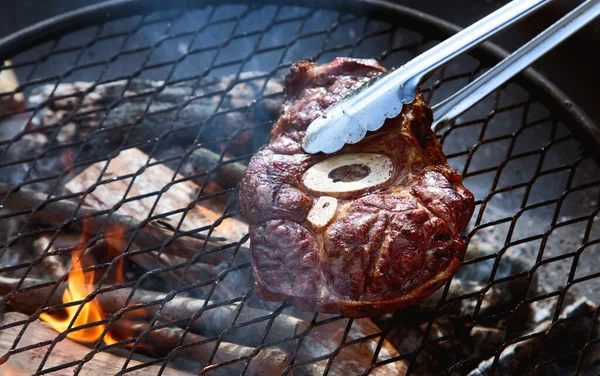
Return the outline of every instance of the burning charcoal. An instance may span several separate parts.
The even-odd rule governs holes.
[[[297,355],[297,362],[306,361],[333,353],[342,343],[344,333],[348,325],[351,325],[345,343],[381,333],[381,329],[369,318],[357,319],[352,320],[344,318],[313,327],[308,332],[303,339]],[[337,375],[353,375],[362,374],[371,364],[377,346],[382,336],[376,336],[368,340],[364,340],[343,348],[335,357],[330,368],[330,374]],[[406,374],[406,363],[402,359],[373,369],[369,375],[388,376],[400,376]],[[399,353],[389,340],[383,339],[377,362],[398,357]],[[316,364],[311,367],[311,374],[323,374],[325,365]]]
[[[434,311],[438,306],[442,297],[445,286],[444,285],[431,295],[426,298],[419,303],[417,307],[419,312],[426,312],[430,313]],[[464,290],[461,281],[455,278],[451,282],[448,292],[445,299],[448,300],[458,298],[464,295]],[[452,305],[454,307],[449,307],[446,303],[442,308],[443,312],[447,313],[451,312],[458,313],[460,303]]]
[[[234,218],[222,218],[228,210],[205,200],[201,201],[197,205],[190,206],[197,198],[197,193],[201,188],[191,181],[187,181],[164,165],[155,165],[155,161],[137,149],[130,149],[122,152],[105,166],[106,162],[99,162],[87,168],[67,183],[66,188],[72,192],[88,192],[91,186],[97,183],[100,173],[104,174],[106,183],[98,186],[86,195],[86,203],[98,210],[110,210],[119,204],[119,210],[115,213],[132,217],[142,223],[148,216],[176,212],[151,223],[172,230],[181,223],[184,209],[189,208],[180,227],[181,231],[191,231],[203,228],[207,231],[214,223],[218,225],[212,228],[211,238],[220,238],[229,242],[239,241],[247,232],[247,225]],[[180,256],[162,254],[157,258],[156,252],[147,252],[127,259],[138,264],[146,271],[157,268],[164,268],[183,265],[189,261],[190,255],[185,253]],[[188,284],[216,276],[219,272],[206,274],[202,264],[195,262],[189,270],[182,266],[159,275],[173,287],[177,285],[185,272],[184,282]],[[137,174],[133,186],[130,179],[110,181],[112,175]],[[125,197],[130,199],[134,195],[148,195],[152,195],[120,204]],[[224,259],[229,256],[229,252],[222,251],[212,255],[211,260],[221,255]],[[163,188],[173,180],[179,181],[163,193]],[[200,261],[210,261],[208,257],[202,257]],[[143,169],[148,162],[154,166]],[[203,247],[199,245],[195,250],[199,250]],[[245,284],[249,289],[252,283]],[[222,258],[216,262],[222,263]]]
[[[249,307],[240,308],[238,304],[218,305],[212,302],[193,298],[175,296],[173,299],[162,305],[159,318],[164,321],[172,321],[199,316],[189,323],[191,329],[198,333],[209,335],[219,335],[224,331],[230,328],[239,310],[241,310],[236,322],[238,324],[243,324],[255,319],[266,318],[259,322],[239,327],[231,331],[223,339],[248,346],[254,346],[259,343],[265,332],[270,317],[274,315],[270,312]],[[282,314],[275,316],[267,337],[279,339],[295,335],[299,329],[307,325],[302,321],[286,315]],[[108,313],[113,313],[124,306],[129,293],[125,288],[108,293],[107,297],[98,296],[104,310]],[[164,300],[165,295],[137,289],[131,301],[137,304]],[[144,314],[149,318],[154,316],[160,307],[157,303],[143,308]]]
[[[216,368],[210,364],[217,364],[244,357],[249,357],[224,366],[225,369],[242,371],[248,362],[248,370],[250,374],[271,375],[279,375],[290,364],[291,356],[276,347],[265,347],[256,353],[255,348],[227,342],[218,342],[196,334],[188,332],[182,329],[160,325],[152,328],[147,323],[137,323],[125,325],[119,323],[124,320],[118,320],[115,325],[118,330],[120,325],[124,326],[117,332],[128,332],[133,337],[139,337],[141,349],[154,355],[162,357],[171,354],[190,357],[199,361],[204,365],[204,372]],[[218,351],[213,352],[216,346]]]
[[[448,341],[432,341],[430,340],[454,332],[456,315],[448,315],[449,320],[444,316],[434,322],[429,333],[429,340],[425,340],[425,331],[432,312],[425,311],[425,316],[419,307],[410,307],[405,309],[397,311],[393,314],[385,315],[377,318],[376,323],[381,327],[387,327],[391,328],[387,337],[400,355],[407,356],[405,367],[410,362],[411,374],[426,375],[436,375],[452,363],[453,349],[454,342]],[[420,348],[424,342],[428,343],[427,347]],[[412,355],[416,356],[414,360],[411,360]]]
[[[503,253],[495,275],[495,279],[500,279],[530,271],[534,264],[521,256],[521,250],[517,248],[511,248]],[[461,267],[456,275],[461,281],[474,281],[482,283],[487,283],[490,277],[495,259],[490,259]],[[497,252],[497,248],[489,243],[472,240],[469,245],[465,260],[481,258]]]
[[[560,319],[573,319],[554,324],[550,320],[542,322],[530,334],[541,333],[541,335],[521,341],[509,346],[503,350],[499,357],[494,372],[493,369],[494,357],[483,362],[474,370],[470,372],[468,376],[481,376],[494,374],[499,376],[521,374],[530,372],[536,364],[543,362],[544,358],[551,359],[575,351],[581,350],[592,324],[593,313],[599,308],[584,297],[564,309]]]
[[[247,232],[247,225],[234,218],[223,218],[228,211],[226,207],[219,207],[206,200],[193,205],[200,187],[179,175],[163,165],[159,165],[138,149],[130,149],[122,152],[106,166],[106,162],[99,162],[87,168],[66,184],[66,188],[72,193],[87,192],[85,202],[95,209],[106,211],[118,207],[117,211],[112,214],[110,218],[117,218],[121,215],[130,217],[142,223],[151,215],[159,215],[163,213],[174,213],[151,222],[149,226],[164,228],[166,232],[173,231],[182,219],[184,209],[189,209],[180,227],[180,231],[192,231],[204,228],[206,233],[214,222],[218,224],[212,228],[212,239],[221,239],[231,243],[239,241]],[[184,266],[192,255],[190,251],[195,253],[203,248],[203,241],[179,256],[175,254],[168,255],[163,253],[159,256],[154,252],[145,252],[126,259],[137,264],[145,271],[182,265],[181,267],[157,274],[172,287],[176,286],[186,271],[184,281],[188,284],[208,279],[216,277],[219,271],[206,274],[202,263],[194,262],[188,271]],[[200,261],[220,263],[229,257],[230,251],[223,251],[212,253],[210,257],[202,257]],[[131,179],[121,180],[111,180],[112,175],[137,174],[132,185]],[[142,246],[156,246],[161,243],[152,244],[139,239],[137,235],[135,243]],[[100,174],[103,174],[105,183],[97,186],[91,191],[88,190],[97,183]],[[166,192],[162,192],[164,186],[168,185],[173,180],[177,181]],[[147,195],[143,199],[130,200],[133,195]],[[245,283],[247,292],[253,282]],[[153,167],[143,169],[149,162]],[[120,202],[127,197],[125,204]],[[128,252],[135,252],[135,247]]]
[[[19,139],[14,141],[10,148],[8,153],[4,154],[2,162],[6,162],[6,166],[0,168],[0,175],[3,183],[14,184],[21,184],[25,179],[25,175],[30,168],[30,164],[19,163],[16,161],[28,160],[44,149],[47,145],[47,135],[35,132],[25,134]],[[50,172],[63,171],[62,162],[59,157],[51,156],[45,156],[47,157],[35,164],[29,175],[35,177],[47,175]],[[32,184],[28,184],[29,188],[44,191],[47,187],[47,183],[37,182]],[[5,153],[1,148],[0,152]]]
[[[45,277],[51,280],[58,280],[67,275],[68,266],[68,260],[58,255],[50,255],[42,258],[42,264],[46,273]],[[42,236],[34,241],[34,246],[39,254],[57,253],[54,246],[51,242],[52,238],[49,236]]]
[[[195,176],[204,174],[208,172],[211,172],[210,181],[216,182],[223,188],[229,188],[236,187],[241,180],[246,169],[246,165],[239,162],[230,162],[223,158],[218,154],[204,148],[195,149],[190,155],[182,167],[181,171],[184,176]]]
[[[3,375],[8,375],[12,369],[15,375],[30,374],[36,374],[44,358],[44,354],[48,351],[48,344],[57,338],[58,333],[47,324],[38,320],[29,323],[23,335],[20,335],[24,323],[28,321],[29,317],[19,313],[11,312],[6,314],[0,325],[4,329],[0,330],[0,362]],[[82,359],[86,359],[81,370],[81,374],[95,374],[100,375],[120,373],[128,358],[119,356],[107,351],[100,351],[89,357],[91,349],[67,338],[63,338],[57,342],[43,367],[44,370],[67,364],[77,364]],[[139,361],[135,357],[128,362],[126,374],[138,376],[153,374],[158,374],[161,368],[161,364],[147,365],[135,370],[128,370],[133,367],[138,367],[147,360]],[[33,350],[17,352],[10,350],[18,337],[17,350],[43,343],[46,345]],[[163,372],[163,374],[177,376],[190,376],[191,374],[168,367]],[[55,370],[56,374],[72,374],[73,368]],[[8,326],[14,322],[15,326]]]
[[[228,300],[238,298],[243,296],[254,287],[254,281],[250,267],[248,263],[240,268],[238,259],[242,259],[243,256],[236,258],[236,265],[229,266],[229,262],[223,262],[217,265],[213,265],[198,263],[193,264],[190,268],[190,275],[188,280],[198,282],[210,280],[215,281],[215,288],[211,295],[211,299],[220,300]]]
[[[491,328],[477,325],[472,328],[470,332],[471,345],[472,345],[471,357],[479,357],[496,350],[503,344],[505,332],[502,330],[495,328]]]
[[[548,303],[548,299],[543,299],[545,300],[536,301],[532,303],[532,309],[534,312],[533,321],[536,325],[544,321],[551,319],[553,311],[555,307],[555,301],[549,302]]]
[[[247,346],[255,346],[260,343],[270,319],[274,316],[267,338],[281,339],[294,336],[308,326],[306,322],[284,314],[275,315],[271,312],[246,306],[242,307],[237,303],[214,302],[177,295],[163,303],[162,302],[168,295],[138,288],[130,299],[131,288],[121,288],[113,291],[108,288],[97,294],[95,299],[104,314],[109,316],[123,309],[130,298],[128,306],[139,305],[136,309],[131,309],[131,315],[136,319],[146,318],[151,320],[160,309],[159,317],[163,321],[175,322],[184,327],[189,324],[189,328],[196,333],[211,336],[222,334],[226,329],[231,331],[223,339]],[[3,296],[16,311],[31,314],[40,309],[40,304],[45,302],[55,285],[46,286],[43,281],[28,279],[24,280],[20,288],[23,289],[34,286],[44,286],[38,288],[14,293],[19,283],[18,279],[0,277],[0,296]],[[68,284],[60,284],[51,296],[47,306],[54,306],[62,304],[63,295]],[[230,330],[235,317],[239,327]],[[251,325],[246,323],[254,321]]]
[[[495,357],[493,357],[479,364],[477,368],[470,372],[467,376],[485,376],[489,375],[508,376],[516,374],[522,374],[530,371],[535,364],[537,356],[543,344],[542,337],[535,337],[535,338],[519,342],[504,349],[501,354],[494,372],[492,372]],[[542,332],[546,330],[550,323],[546,322],[537,327],[535,332]]]
[[[27,133],[13,142],[4,158],[17,162],[0,168],[0,175],[11,178],[7,183],[18,185],[23,181],[25,172],[31,168],[30,176],[36,178],[55,176],[71,166],[76,152],[78,162],[106,158],[118,148],[159,139],[157,154],[179,147],[184,151],[167,163],[177,169],[186,150],[192,153],[184,162],[183,169],[195,175],[194,180],[203,185],[206,175],[210,171],[210,180],[223,188],[234,187],[240,179],[239,171],[243,169],[243,163],[233,162],[221,164],[215,169],[214,163],[207,166],[199,164],[219,158],[224,151],[224,163],[232,156],[247,156],[256,150],[264,141],[269,123],[277,115],[283,99],[282,78],[265,78],[264,73],[242,73],[238,78],[231,76],[219,78],[205,76],[196,90],[184,84],[175,84],[163,86],[164,82],[142,81],[121,81],[95,86],[91,83],[82,82],[48,85],[35,89],[28,99],[28,106],[41,108],[28,123]],[[11,138],[22,128],[27,119],[28,114],[19,114],[0,120],[2,132],[12,127],[9,123],[17,121],[17,130],[6,135],[0,135],[0,139]],[[28,187],[44,192],[55,187],[61,188],[65,183],[54,179],[42,179]],[[53,148],[58,143],[62,145],[73,143],[73,148]],[[31,156],[40,156],[35,163],[30,161]],[[200,142],[213,150],[197,147]],[[5,69],[0,72],[5,75],[11,71]],[[70,122],[62,124],[67,116]],[[0,101],[7,97],[0,95]]]
[[[220,152],[214,152],[206,148],[196,148],[190,151],[183,147],[179,146],[174,146],[164,150],[160,150],[154,154],[155,158],[164,162],[164,165],[175,171],[176,170],[199,187],[201,187],[203,195],[212,198],[203,200],[203,205],[207,206],[216,205],[222,207],[226,206],[233,199],[236,203],[235,210],[239,211],[237,203],[237,191],[233,190],[239,183],[246,168],[246,158],[237,159],[232,159],[228,156]],[[234,208],[229,204],[232,209]]]
[[[163,165],[159,164],[138,149],[129,149],[123,151],[106,166],[106,162],[98,162],[83,171],[66,184],[66,188],[72,193],[87,192],[95,185],[100,177],[103,182],[86,195],[85,203],[96,210],[110,210],[119,207],[115,214],[128,215],[141,223],[151,216],[157,216],[164,213],[173,213],[160,218],[160,224],[175,229],[183,218],[184,210],[189,208],[180,227],[180,231],[191,231],[204,228],[206,233],[213,223],[217,223],[213,228],[211,236],[218,238],[225,238],[231,242],[238,241],[248,232],[246,224],[234,218],[222,218],[228,209],[211,205],[209,200],[201,200],[198,196],[201,187],[190,181]],[[132,184],[131,179],[111,179],[115,177],[135,173],[135,179]],[[163,193],[164,186],[170,187]],[[152,166],[146,168],[147,163]],[[136,196],[145,196],[136,199]],[[121,202],[127,198],[127,202]]]
[[[540,359],[542,361],[548,361],[566,354],[580,352],[586,344],[588,334],[589,334],[594,324],[594,315],[599,308],[596,304],[584,297],[582,297],[564,308],[559,318],[572,320],[562,322],[551,327],[546,334],[546,340],[544,344],[544,351]],[[575,370],[576,359],[565,359],[564,362],[559,362],[562,367],[569,369],[569,374]],[[598,338],[600,331],[596,326],[592,338]]]
[[[502,296],[505,292],[501,289],[493,287],[485,290],[485,286],[473,281],[467,281],[465,284],[469,290],[478,291],[485,291],[480,307],[478,315],[484,317],[492,315],[500,311],[505,311],[511,308],[507,308],[506,301],[510,302],[511,301]],[[462,303],[461,314],[465,316],[473,316],[478,303],[478,296],[471,299],[465,299],[461,301]]]
[[[182,276],[185,266],[170,270],[165,268],[170,268],[177,267],[179,263],[174,262],[171,256],[163,253],[159,255],[155,252],[147,252],[126,258],[136,266],[131,266],[137,273],[137,275],[140,275],[155,271],[162,269],[166,269],[165,271],[157,272],[153,275],[157,278],[147,278],[142,281],[144,288],[153,287],[157,291],[167,292],[176,287],[182,278]]]
[[[189,262],[187,259],[171,255],[162,254],[156,259],[155,253],[144,253],[128,258],[142,269],[144,273],[153,270],[159,271],[155,276],[164,280],[168,284],[159,287],[159,291],[169,291],[177,286],[182,281],[184,286],[196,283],[215,283],[215,288],[211,295],[211,299],[218,300],[228,300],[241,297],[253,288],[254,282],[249,265],[239,268],[240,260],[244,260],[244,253],[247,258],[247,249],[243,253],[241,248],[236,259],[236,265],[229,266],[229,261],[224,261],[215,265],[198,262]],[[208,288],[200,292],[195,289],[189,292],[190,296],[197,297],[207,297]]]
[[[58,280],[66,276],[70,263],[70,250],[78,245],[80,236],[75,238],[68,234],[61,234],[57,236],[45,234],[38,236],[19,236],[18,230],[27,232],[31,229],[43,229],[42,225],[33,220],[27,222],[21,217],[9,217],[8,224],[10,228],[5,230],[9,230],[13,235],[8,236],[0,229],[0,238],[8,239],[8,244],[0,253],[0,263],[2,270],[0,274],[4,277],[22,278],[25,272],[27,278],[36,278]]]
[[[445,370],[453,364],[461,345],[460,339],[456,337],[452,337],[452,338],[440,341],[436,341],[424,340],[424,347],[414,353],[415,358],[411,363],[411,368],[416,375],[431,376],[443,374]],[[417,338],[423,341],[423,333],[419,332]]]
[[[10,270],[9,267],[27,263],[31,261],[31,254],[25,241],[13,241],[13,237],[16,237],[25,224],[25,220],[22,218],[9,218],[0,221],[0,268],[4,269],[2,273],[3,276],[19,277],[23,271],[19,270]],[[7,210],[0,209],[0,215],[4,215],[7,214]]]
[[[10,193],[9,200],[5,200],[4,205],[6,209],[17,211],[26,210],[32,210],[32,216],[60,225],[70,221],[69,227],[73,229],[82,230],[85,222],[89,228],[98,230],[113,227],[127,232],[136,231],[134,241],[140,248],[161,248],[161,244],[165,244],[163,251],[167,253],[173,253],[185,257],[192,257],[200,250],[205,248],[207,252],[222,245],[211,241],[207,241],[190,236],[177,236],[173,231],[157,223],[150,222],[144,225],[131,217],[114,213],[104,213],[100,214],[95,210],[86,206],[79,206],[78,202],[68,199],[55,200],[48,203],[48,195],[26,188],[21,188],[15,191],[12,186],[0,182],[0,200]],[[77,213],[77,220],[72,220],[74,213]],[[104,232],[105,237],[111,235]]]
[[[534,273],[530,282],[526,274],[534,265],[521,255],[522,250],[514,247],[504,252],[499,263],[494,280],[499,280],[511,276],[524,274],[520,277],[514,277],[500,284],[492,284],[490,288],[486,290],[492,271],[495,259],[490,259],[462,266],[453,278],[459,280],[466,295],[473,292],[485,292],[479,313],[483,317],[489,316],[514,309],[527,295],[528,291],[535,290],[537,285],[537,278]],[[486,242],[476,242],[472,240],[469,246],[465,259],[475,259],[495,253],[493,245]],[[464,299],[462,311],[466,315],[473,315],[477,299]]]
[[[528,331],[532,331],[537,325],[547,320],[551,320],[556,310],[559,299],[558,295],[553,297],[535,301],[529,304],[534,314],[529,323]],[[562,307],[567,307],[572,306],[578,300],[572,289],[567,291],[562,298]]]
[[[267,122],[278,114],[282,101],[283,86],[281,78],[265,78],[264,73],[248,72],[239,76],[215,77],[204,77],[196,88],[184,83],[166,85],[160,81],[118,81],[96,86],[83,82],[43,86],[35,90],[28,100],[30,105],[46,104],[38,120],[41,125],[51,126],[60,122],[66,114],[78,125],[77,139],[84,139],[101,125],[103,129],[133,127],[128,142],[154,139],[166,131],[173,130],[172,137],[179,142],[187,145],[199,135],[201,141],[209,137],[208,141],[230,136],[244,128],[249,129],[253,125]],[[242,138],[233,140],[232,151],[248,154],[264,142],[266,130],[262,136],[251,140]],[[124,132],[102,132],[101,138],[112,143],[121,143]],[[128,126],[141,123],[141,126]],[[262,95],[264,99],[256,101]],[[54,96],[49,97],[54,89]]]
[[[75,123],[71,122],[62,126],[56,138],[57,141],[62,144],[65,144],[69,142],[76,137],[77,127]]]

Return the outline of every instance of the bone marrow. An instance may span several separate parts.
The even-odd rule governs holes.
[[[391,159],[381,154],[365,153],[349,153],[333,156],[328,158],[311,166],[305,174],[303,181],[304,185],[310,192],[320,194],[327,194],[335,196],[343,196],[354,195],[379,186],[389,181],[393,174],[394,167]]]

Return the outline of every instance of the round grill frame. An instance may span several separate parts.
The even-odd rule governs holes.
[[[0,62],[21,51],[55,38],[65,33],[139,13],[142,8],[146,14],[158,11],[182,7],[191,8],[221,3],[217,1],[176,1],[168,3],[163,1],[125,0],[121,1],[112,1],[84,8],[46,21],[0,40]],[[329,9],[336,11],[343,9],[345,13],[352,13],[370,18],[386,21],[395,25],[400,24],[404,27],[419,30],[424,36],[435,39],[444,38],[459,31],[458,27],[437,18],[400,6],[381,1],[355,0],[351,2],[340,0],[329,1],[325,3],[317,1],[286,0],[282,1],[259,1],[260,5],[274,4],[283,6],[296,5],[312,8]],[[570,101],[565,94],[533,69],[528,69],[515,80],[546,102],[556,104],[556,113],[567,125],[584,147],[589,155],[597,158],[600,145],[600,130],[581,109]],[[506,56],[507,52],[490,43],[486,43],[471,53],[476,58],[491,65]],[[244,1],[234,0],[227,3],[248,3]],[[327,370],[331,364],[330,360]]]

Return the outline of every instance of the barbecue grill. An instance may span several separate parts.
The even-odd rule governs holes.
[[[441,20],[385,1],[273,1],[247,2],[123,0],[90,7],[44,22],[0,41],[0,77],[13,76],[12,86],[0,86],[0,339],[4,374],[193,374],[452,374],[598,374],[600,370],[599,308],[600,252],[600,175],[596,158],[600,140],[600,130],[557,88],[532,69],[522,73],[438,133],[450,165],[461,173],[476,199],[476,211],[464,235],[469,243],[464,263],[452,281],[422,304],[379,317],[357,320],[298,311],[288,303],[263,302],[254,296],[248,254],[248,235],[237,201],[237,186],[249,158],[265,142],[283,99],[283,76],[293,61],[305,59],[323,63],[339,56],[379,58],[387,68],[399,66],[459,29]],[[487,43],[443,68],[422,87],[428,104],[437,103],[499,62],[507,53]]]

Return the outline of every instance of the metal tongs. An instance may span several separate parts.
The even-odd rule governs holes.
[[[379,130],[386,118],[393,118],[400,114],[403,105],[413,101],[418,86],[442,66],[454,58],[470,50],[496,34],[548,4],[553,0],[513,0],[512,2],[415,58],[403,66],[374,79],[346,98],[330,108],[320,117],[314,120],[308,128],[303,143],[304,150],[308,153],[332,153],[341,149],[343,145],[357,143],[365,137],[367,131]],[[432,127],[435,131],[442,124],[451,121],[541,57],[590,22],[600,14],[600,0],[587,0],[582,4],[543,32],[458,92],[432,108],[435,120]]]

